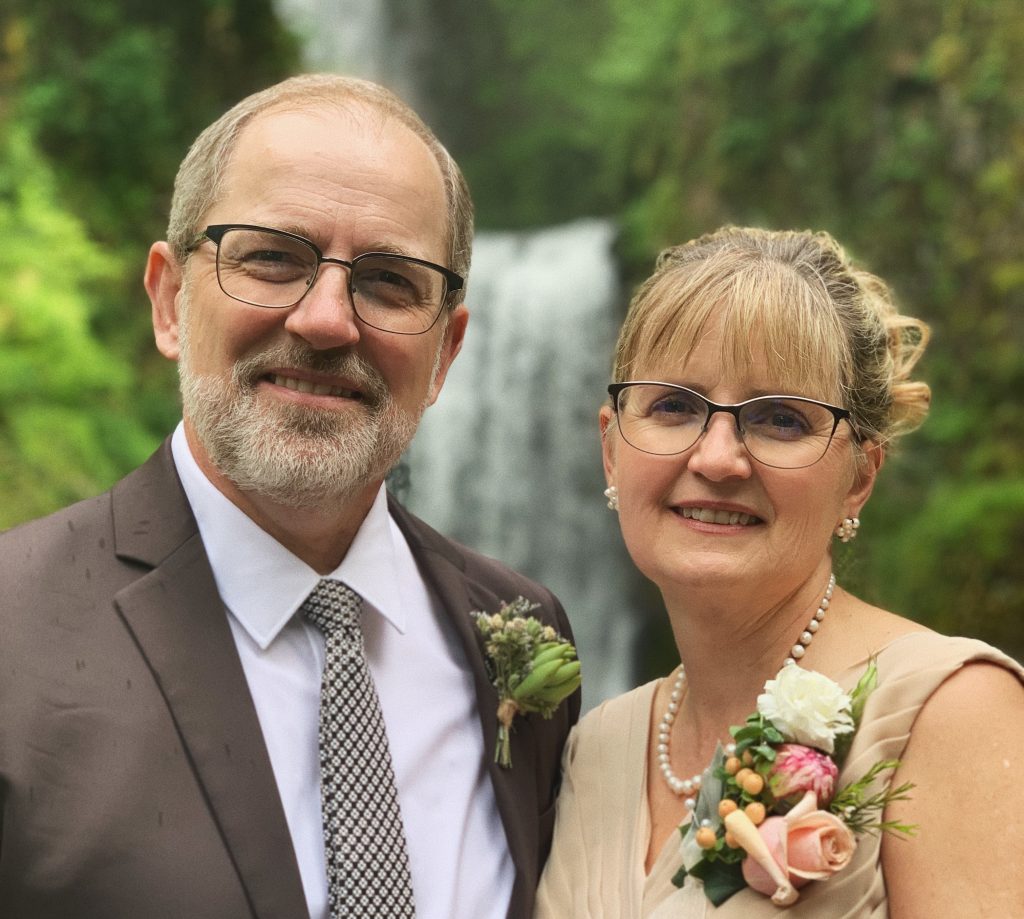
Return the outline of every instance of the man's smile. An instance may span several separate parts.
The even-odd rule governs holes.
[[[277,386],[301,393],[322,396],[360,400],[364,397],[362,393],[357,390],[343,386],[283,374],[271,373],[262,379]]]

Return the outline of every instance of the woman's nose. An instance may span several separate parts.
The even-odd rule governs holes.
[[[751,459],[745,447],[734,417],[724,412],[712,414],[705,426],[705,430],[691,449],[687,462],[688,469],[702,475],[711,480],[717,481],[733,477],[748,477],[751,470]]]

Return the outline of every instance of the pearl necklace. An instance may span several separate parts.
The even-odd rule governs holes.
[[[668,707],[660,722],[658,732],[657,758],[660,770],[670,790],[677,796],[683,796],[686,810],[693,811],[703,778],[698,774],[686,779],[679,779],[671,769],[670,756],[671,731],[683,697],[685,682],[685,669],[680,665],[672,690]],[[828,585],[816,612],[783,663],[783,667],[793,665],[803,657],[817,632],[829,606],[836,582],[834,574],[830,574]],[[736,748],[730,744],[726,751],[731,752]]]

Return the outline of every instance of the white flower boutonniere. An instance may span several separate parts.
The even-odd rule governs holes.
[[[763,693],[757,697],[757,711],[778,730],[793,742],[821,750],[829,754],[834,752],[837,736],[854,732],[855,727],[851,711],[851,698],[834,682],[823,674],[796,666],[782,668],[775,679],[766,682]]]
[[[580,686],[580,666],[574,646],[559,635],[556,630],[528,614],[539,605],[519,597],[491,614],[480,611],[470,613],[485,641],[485,654],[488,672],[499,698],[497,714],[498,726],[495,761],[505,768],[511,767],[511,728],[515,716],[520,713],[537,712],[545,718],[551,718],[561,702]]]

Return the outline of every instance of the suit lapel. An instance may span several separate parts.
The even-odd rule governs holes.
[[[527,878],[536,872],[528,867],[536,862],[537,831],[535,778],[530,762],[524,762],[520,768],[501,769],[494,761],[494,751],[497,738],[497,693],[486,672],[481,637],[468,613],[479,610],[492,612],[514,597],[498,597],[483,585],[469,579],[465,572],[465,562],[456,545],[414,517],[389,496],[389,509],[402,530],[424,577],[434,590],[446,615],[461,640],[473,676],[488,768],[516,873],[509,915],[521,915],[525,910],[518,905],[532,901],[533,889],[527,889]],[[531,727],[525,719],[517,719],[518,747],[523,748]]]
[[[118,593],[114,601],[149,666],[169,708],[195,772],[249,898],[254,915],[262,919],[285,919],[306,914],[307,908],[294,851],[266,747],[223,606],[192,515],[173,468],[168,445],[114,489],[115,540],[118,557],[150,565],[153,569]]]

